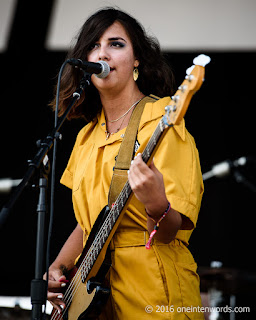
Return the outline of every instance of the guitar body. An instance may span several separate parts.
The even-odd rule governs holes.
[[[71,320],[75,320],[79,319],[84,320],[94,319],[99,316],[110,295],[110,289],[106,287],[100,282],[93,278],[88,281],[79,285],[74,297],[72,303],[68,309],[63,315],[63,317],[56,319]],[[81,273],[79,276],[80,280],[77,280],[82,282],[81,277]]]
[[[69,308],[67,308],[62,314],[58,314],[58,312],[54,309],[51,315],[51,319],[62,320],[85,320],[94,319],[101,314],[103,308],[107,301],[110,294],[110,289],[104,287],[98,283],[93,283],[89,280],[87,283],[83,283],[79,285],[74,297],[73,298],[72,303]],[[88,291],[88,287],[90,288],[94,288]]]

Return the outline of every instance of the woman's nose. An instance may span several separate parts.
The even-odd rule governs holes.
[[[107,47],[106,47],[102,45],[100,48],[99,53],[99,60],[108,61],[109,61],[110,57]]]

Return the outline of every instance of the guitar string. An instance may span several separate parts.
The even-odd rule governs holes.
[[[81,268],[86,268],[86,263],[89,257],[90,266],[91,265],[93,254],[95,254],[95,246],[87,254],[79,267],[68,288],[64,295],[64,299],[66,296],[66,307],[63,312],[63,316],[67,310],[81,283],[78,278],[84,276]],[[145,155],[149,157],[146,153],[150,153],[156,145],[155,135],[156,133],[158,141],[159,137],[164,130],[162,121],[162,128],[160,122],[163,120],[161,119],[153,135],[149,141],[142,155],[145,157]],[[115,207],[113,210],[113,214],[111,214],[112,209],[104,222],[92,245],[92,247],[94,243],[95,245],[99,244],[98,240],[102,240],[102,236],[106,231],[104,227],[107,227],[109,223],[111,223],[110,219],[113,218],[114,213],[116,216]],[[119,205],[120,199],[123,199],[124,195],[127,197],[126,202],[128,198],[128,194],[131,190],[128,180],[123,189],[118,197],[116,201],[118,209],[119,209]],[[94,262],[98,259],[98,253],[97,251],[97,257],[94,256]],[[86,272],[85,280],[89,273],[87,267]],[[116,222],[116,218],[120,215],[114,217],[114,223]],[[56,317],[60,316],[59,315],[56,309]],[[55,318],[51,318],[54,320]]]

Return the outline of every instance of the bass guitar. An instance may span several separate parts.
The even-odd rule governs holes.
[[[61,320],[94,319],[100,314],[102,305],[107,301],[110,291],[110,289],[104,287],[102,283],[109,269],[110,265],[105,259],[108,246],[125,212],[133,193],[128,181],[128,179],[111,209],[107,205],[100,213],[91,231],[81,256],[75,267],[71,272],[69,276],[69,282],[63,298],[66,307],[60,315],[55,309],[51,315],[51,320]],[[171,100],[170,104],[165,107],[165,114],[159,122],[142,155],[143,161],[149,165],[159,145],[170,127],[180,123],[186,112],[192,97],[200,88],[204,79],[205,67],[210,61],[210,57],[201,55],[193,60],[194,65],[188,69],[186,77]]]

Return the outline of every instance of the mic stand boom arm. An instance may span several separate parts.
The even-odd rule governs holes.
[[[22,180],[20,184],[18,185],[7,203],[2,209],[0,213],[0,230],[4,224],[12,208],[18,199],[37,169],[39,168],[45,156],[52,147],[55,139],[59,139],[60,135],[59,131],[66,118],[74,104],[79,100],[82,93],[86,87],[90,85],[90,75],[85,73],[84,77],[81,79],[80,84],[76,91],[73,93],[73,97],[68,107],[64,113],[59,119],[56,126],[46,137],[45,139],[39,142],[39,149],[33,160],[29,160],[29,167]]]

